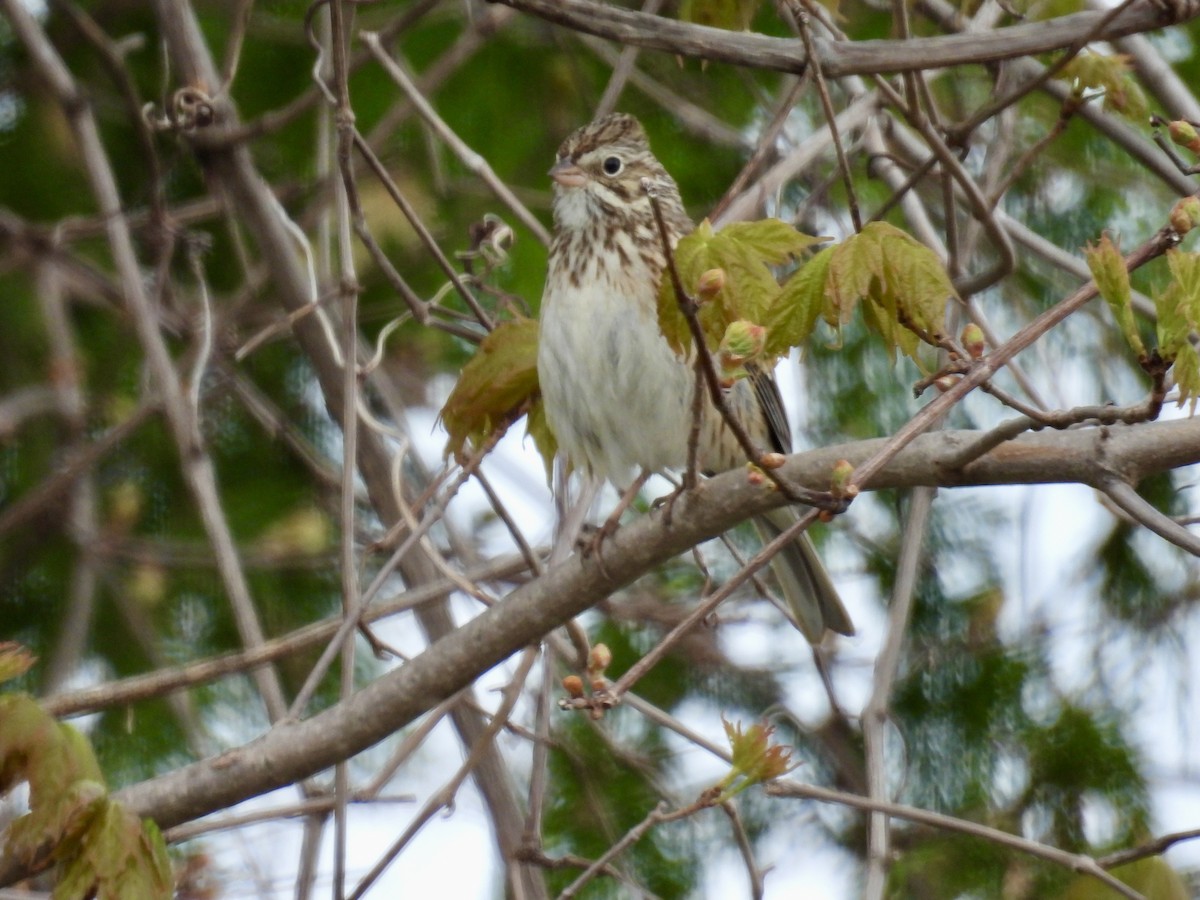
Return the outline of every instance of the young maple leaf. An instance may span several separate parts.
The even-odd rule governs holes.
[[[771,742],[775,727],[764,723],[754,723],[744,733],[740,722],[735,725],[721,718],[732,750],[732,768],[718,785],[719,791],[714,802],[723,802],[752,785],[772,780],[787,772],[791,767],[791,749]]]

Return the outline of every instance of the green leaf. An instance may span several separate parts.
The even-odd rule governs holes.
[[[714,235],[711,225],[706,218],[692,233],[680,239],[673,251],[673,258],[684,290],[694,296],[696,284],[703,273],[713,267],[706,264],[708,246]],[[668,272],[664,271],[659,287],[658,304],[659,327],[671,348],[681,355],[691,350],[692,336],[685,317],[679,306],[673,281]]]
[[[1200,255],[1173,250],[1167,252],[1167,260],[1169,268],[1179,289],[1178,312],[1187,322],[1190,328],[1194,330],[1200,326]]]
[[[548,484],[551,480],[553,475],[553,462],[558,449],[557,441],[546,419],[544,404],[540,396],[530,408],[526,423],[526,434],[533,439],[536,448],[542,458]]]
[[[1200,356],[1194,346],[1184,342],[1175,358],[1173,366],[1173,371],[1177,387],[1179,391],[1179,406],[1190,401],[1191,411],[1194,415],[1197,401],[1200,396]]]
[[[718,302],[701,308],[701,321],[705,328],[706,337],[718,339],[728,325],[737,320],[746,319],[756,322],[760,321],[780,291],[778,283],[763,257],[753,245],[744,243],[723,231],[718,233],[708,247],[709,263],[706,269],[720,268],[726,272],[726,284],[717,296]]]
[[[55,720],[29,696],[18,694],[0,696],[0,789],[24,778],[29,784],[29,812],[13,821],[8,830],[5,852],[18,860],[29,861],[48,851],[60,865],[54,900],[75,900],[93,896],[106,900],[166,900],[172,896],[172,872],[161,835],[152,823],[143,823],[108,796],[89,742],[80,732]]]
[[[538,324],[534,319],[516,318],[501,324],[483,340],[477,352],[463,369],[458,381],[440,414],[449,436],[445,453],[461,460],[467,444],[478,447],[491,438],[498,427],[507,427],[512,416],[538,393],[537,358]]]
[[[824,311],[826,322],[839,329],[851,320],[855,308],[860,300],[868,295],[882,268],[882,252],[873,232],[868,231],[869,227],[862,232],[847,239],[835,248],[829,267],[826,291],[829,304]]]
[[[931,249],[897,228],[879,237],[884,263],[881,284],[889,298],[889,304],[909,323],[930,337],[939,338],[943,327],[947,300],[956,293],[942,263]]]
[[[917,352],[922,342],[914,332],[900,324],[894,296],[889,292],[881,291],[877,294],[868,296],[862,306],[864,322],[883,339],[891,361],[895,361],[897,350],[920,363]]]
[[[870,307],[863,312],[867,325],[880,334],[893,352],[898,348],[915,360],[922,336],[934,342],[941,333],[947,300],[955,294],[950,278],[934,252],[901,230],[885,222],[873,222],[837,247],[830,262],[826,290],[829,303],[824,312],[827,321],[838,328],[849,322],[857,305],[864,300],[871,300]]]
[[[820,251],[793,274],[768,310],[763,322],[769,331],[765,351],[769,355],[781,355],[791,348],[802,345],[811,335],[826,303],[826,289],[830,274],[830,268],[836,247],[827,247]]]
[[[2,641],[0,645],[0,683],[10,680],[24,674],[36,661],[36,657],[20,644],[10,641]]]
[[[779,219],[770,218],[758,221],[730,223],[721,229],[720,235],[752,249],[765,262],[777,265],[798,256],[817,244],[827,242],[831,238],[808,236]]]
[[[697,318],[711,346],[716,346],[729,325],[738,320],[762,322],[780,294],[780,287],[770,266],[780,264],[800,254],[822,239],[804,235],[780,220],[768,219],[755,222],[734,223],[715,233],[707,220],[701,222],[696,231],[680,240],[674,252],[675,262],[685,293],[701,302]],[[659,293],[658,306],[660,327],[671,346],[680,353],[691,347],[691,335],[677,301],[669,275],[664,275]],[[702,277],[719,269],[721,289],[700,294],[698,286]]]
[[[1157,337],[1162,358],[1173,363],[1173,374],[1180,393],[1179,406],[1190,401],[1193,412],[1200,393],[1200,358],[1189,336],[1200,328],[1200,255],[1172,250],[1167,253],[1168,266],[1174,279],[1156,299]]]
[[[1086,90],[1099,90],[1104,92],[1105,98],[1104,107],[1139,123],[1145,120],[1148,113],[1146,98],[1141,88],[1131,75],[1129,57],[1123,54],[1098,54],[1084,50],[1067,63],[1055,77],[1071,84],[1077,95]]]
[[[1129,345],[1140,358],[1147,354],[1137,329],[1132,307],[1132,298],[1128,270],[1120,253],[1107,234],[1104,234],[1098,244],[1088,246],[1085,250],[1085,257],[1101,295],[1109,306]]]
[[[1182,346],[1188,345],[1190,328],[1188,319],[1184,312],[1183,291],[1178,282],[1173,282],[1160,294],[1155,297],[1156,319],[1156,335],[1161,356],[1168,360],[1173,360]]]

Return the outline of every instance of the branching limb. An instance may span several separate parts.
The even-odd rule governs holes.
[[[851,488],[862,488],[903,447],[929,428],[966,394],[987,381],[1009,361],[1066,318],[1081,308],[1098,294],[1094,282],[1089,282],[1074,293],[1030,321],[1006,342],[972,364],[970,370],[955,384],[931,402],[892,435],[878,455],[856,470],[851,484]],[[1178,243],[1178,237],[1170,227],[1164,227],[1125,258],[1127,269],[1131,271],[1160,256]]]
[[[1113,476],[1105,480],[1098,486],[1114,504],[1136,521],[1169,542],[1194,555],[1200,558],[1200,536],[1192,532],[1161,512],[1139,495],[1132,485]]]
[[[1094,858],[1081,854],[1072,853],[974,822],[918,808],[866,798],[813,785],[807,785],[785,780],[776,780],[763,786],[769,796],[798,799],[807,799],[844,805],[868,812],[874,812],[943,830],[969,835],[1055,863],[1072,871],[1091,876],[1129,900],[1147,900],[1143,896],[1104,870]]]

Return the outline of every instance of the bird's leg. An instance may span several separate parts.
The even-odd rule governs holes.
[[[653,509],[665,508],[663,515],[664,525],[671,526],[674,505],[680,496],[698,484],[698,477],[694,476],[695,482],[689,487],[686,477],[681,482],[676,482],[669,476],[665,476],[674,483],[674,488],[671,492],[652,501],[651,505]]]
[[[633,502],[652,473],[644,469],[628,489],[623,492],[616,506],[604,522],[593,534],[590,541],[583,547],[583,556],[595,555],[602,568],[601,547],[604,541],[618,529],[620,518]]]

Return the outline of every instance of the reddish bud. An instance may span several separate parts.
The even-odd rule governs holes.
[[[1177,120],[1169,123],[1168,132],[1173,142],[1190,150],[1195,153],[1200,153],[1200,137],[1194,124],[1186,120]]]
[[[847,459],[840,459],[835,464],[831,472],[831,492],[836,496],[844,496],[855,472],[854,466]]]
[[[606,644],[598,643],[590,650],[588,661],[588,670],[589,674],[596,674],[603,673],[612,663],[612,653]]]
[[[703,272],[698,279],[696,285],[697,300],[701,303],[714,299],[725,286],[727,280],[725,270],[720,268],[715,268]]]
[[[1174,205],[1169,215],[1169,219],[1172,229],[1178,234],[1182,236],[1200,224],[1200,197],[1192,195],[1181,199]]]
[[[761,466],[766,469],[774,470],[782,467],[786,461],[786,455],[776,452],[769,452],[763,454],[760,460]]]
[[[973,359],[978,359],[982,357],[986,348],[985,338],[982,330],[976,323],[967,323],[962,330],[960,341],[969,356]]]
[[[574,699],[581,699],[584,695],[584,687],[582,679],[577,675],[572,674],[564,677],[561,683],[565,691]]]
[[[718,356],[725,374],[732,374],[732,370],[739,369],[747,362],[757,358],[762,354],[766,338],[766,329],[762,326],[746,320],[737,320],[728,325],[718,348]]]

